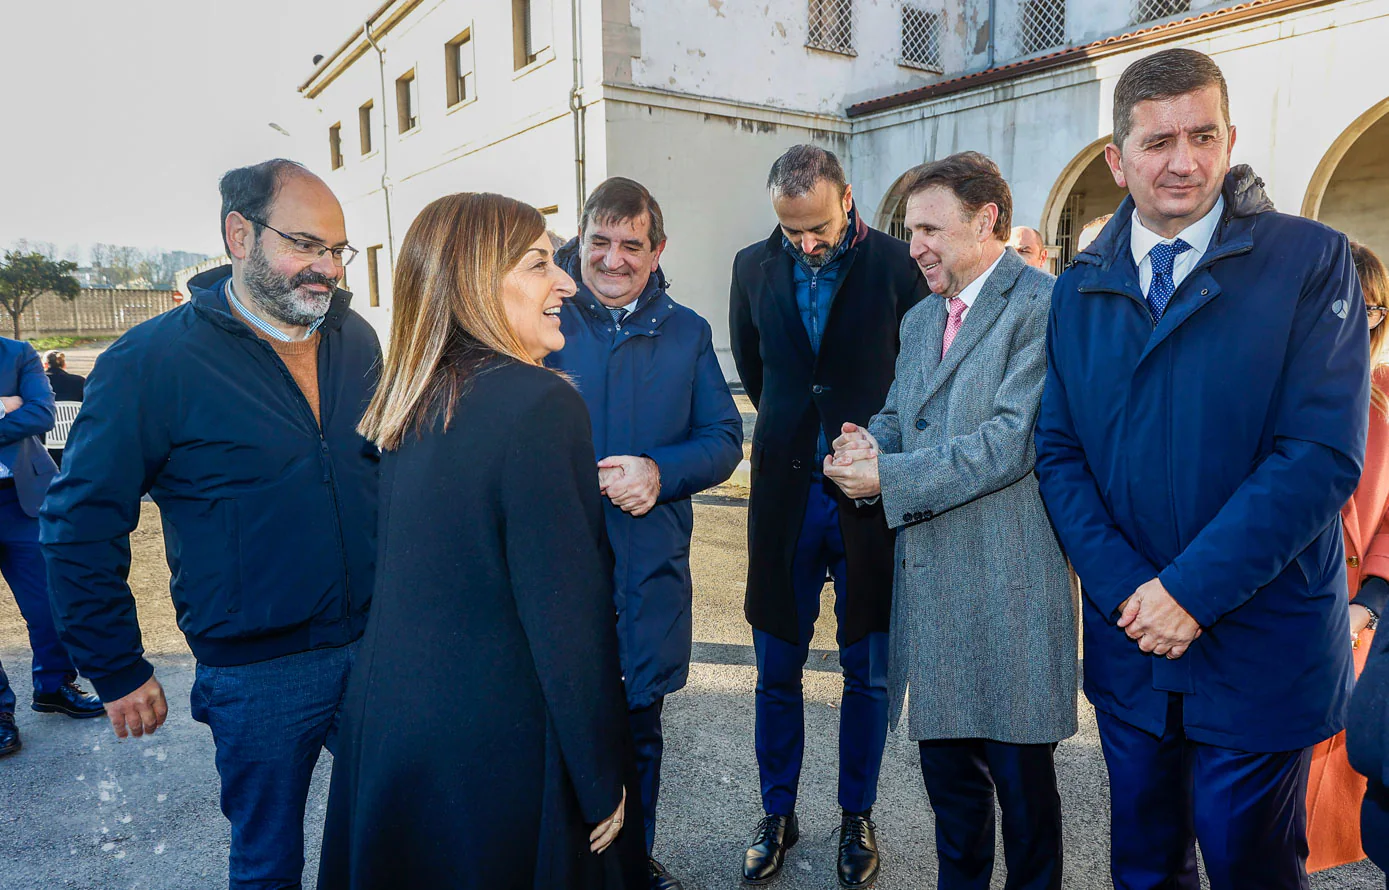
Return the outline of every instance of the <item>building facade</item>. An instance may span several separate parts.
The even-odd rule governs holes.
[[[1037,227],[1064,262],[1084,221],[1113,210],[1123,197],[1104,164],[1113,87],[1124,68],[1141,55],[1172,46],[1189,46],[1214,56],[1229,80],[1237,162],[1252,164],[1280,209],[1319,218],[1389,256],[1389,217],[1378,212],[1389,192],[1389,80],[1382,48],[1389,37],[1388,0],[764,0],[388,0],[300,85],[322,124],[299,153],[343,198],[351,239],[364,253],[347,272],[356,303],[383,333],[388,322],[392,257],[416,212],[439,195],[468,190],[500,191],[541,207],[557,234],[573,235],[583,195],[611,174],[643,181],[663,204],[670,243],[663,260],[675,297],[709,318],[725,369],[732,375],[725,315],[732,255],[776,225],[763,184],[770,162],[791,144],[811,141],[836,151],[845,162],[861,213],[877,228],[901,232],[900,176],[912,166],[963,149],[980,149],[997,160],[1014,189],[1016,222]]]

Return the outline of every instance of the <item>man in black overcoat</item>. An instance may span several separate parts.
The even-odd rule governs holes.
[[[776,876],[800,833],[794,809],[804,746],[802,676],[825,582],[832,579],[844,689],[841,711],[839,795],[842,817],[837,869],[842,887],[866,887],[876,879],[879,862],[871,813],[886,733],[887,636],[893,573],[893,539],[879,505],[859,508],[822,475],[824,460],[845,422],[863,425],[883,406],[895,372],[900,320],[926,293],[906,243],[868,227],[854,206],[852,191],[833,152],[801,144],[788,150],[772,167],[767,184],[779,224],[768,239],[741,250],[734,261],[730,302],[731,349],[743,384],[758,413],[751,454],[752,480],[749,515],[749,566],[745,610],[753,631],[757,665],[756,744],[765,814],[744,860],[744,881],[760,884]]]

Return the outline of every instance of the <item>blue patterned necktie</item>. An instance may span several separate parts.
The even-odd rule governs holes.
[[[1148,254],[1151,262],[1152,276],[1147,297],[1149,308],[1155,324],[1159,321],[1175,291],[1173,272],[1175,258],[1193,248],[1180,238],[1170,243],[1163,242],[1154,246]]]
[[[617,328],[621,328],[622,325],[629,312],[626,308],[619,308],[607,307]]]

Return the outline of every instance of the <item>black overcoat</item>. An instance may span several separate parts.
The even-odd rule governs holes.
[[[638,795],[631,783],[631,749],[617,648],[611,579],[587,409],[572,385],[549,370],[500,359],[460,396],[451,428],[410,437],[382,460],[378,591],[344,703],[328,807],[319,888],[556,888],[645,887],[645,855]],[[617,808],[625,782],[629,789],[623,838],[601,857],[588,853],[588,832]],[[622,868],[640,883],[623,882]]]
[[[796,304],[791,256],[784,250],[779,227],[767,240],[742,249],[734,260],[730,302],[731,349],[742,383],[758,412],[751,452],[752,484],[749,507],[749,560],[745,613],[752,627],[794,643],[798,632],[792,582],[792,561],[807,499],[819,429],[833,443],[845,421],[865,426],[883,405],[894,376],[901,318],[928,292],[905,242],[864,226],[862,237],[845,252],[843,278],[833,301],[818,356],[813,350]],[[888,529],[880,505],[859,508],[837,491],[848,572],[846,610],[841,631],[847,644],[888,628],[893,580],[893,533]]]

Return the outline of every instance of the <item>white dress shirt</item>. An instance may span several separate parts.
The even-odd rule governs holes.
[[[1133,212],[1131,228],[1131,249],[1133,258],[1138,268],[1139,281],[1142,294],[1146,299],[1152,279],[1152,264],[1148,253],[1160,243],[1172,243],[1180,238],[1192,248],[1175,257],[1173,267],[1173,280],[1174,290],[1195,268],[1208,249],[1212,238],[1219,223],[1224,206],[1222,194],[1211,210],[1199,220],[1189,226],[1173,238],[1163,238],[1144,226],[1135,208]]]
[[[996,269],[1004,254],[1000,254],[999,258],[994,261],[986,270],[969,284],[956,296],[964,302],[966,307],[961,316],[962,326],[972,306],[980,294],[984,285]]]

